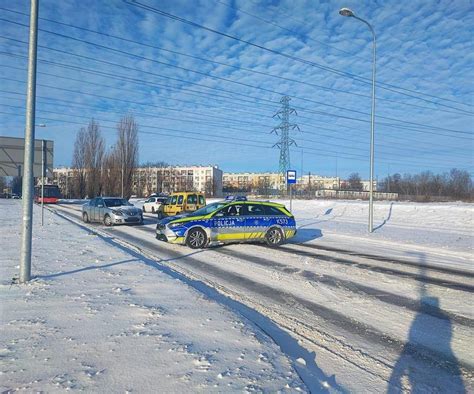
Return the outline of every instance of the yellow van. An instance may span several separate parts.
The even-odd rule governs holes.
[[[158,218],[162,218],[168,216],[172,216],[177,215],[183,213],[193,212],[205,206],[206,202],[204,194],[200,192],[176,192],[171,194],[166,202],[159,207],[158,214]]]

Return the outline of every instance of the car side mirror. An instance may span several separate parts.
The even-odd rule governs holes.
[[[224,215],[224,213],[223,212],[219,212],[215,214],[215,217],[223,217]]]

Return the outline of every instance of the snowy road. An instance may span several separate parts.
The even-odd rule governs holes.
[[[109,236],[127,246],[138,248],[140,252],[167,265],[191,278],[200,280],[242,304],[268,317],[290,333],[310,352],[314,352],[313,365],[305,365],[309,375],[303,381],[315,391],[329,385],[334,391],[398,391],[397,387],[415,390],[438,390],[446,392],[460,392],[472,390],[474,365],[472,344],[474,324],[474,271],[469,253],[410,245],[402,254],[399,242],[366,240],[360,238],[354,247],[341,246],[333,242],[319,242],[315,239],[301,239],[275,250],[259,245],[229,245],[191,253],[186,247],[159,242],[154,239],[155,218],[147,214],[145,226],[104,228],[100,225],[88,225],[96,231]],[[76,205],[62,205],[54,208],[61,214],[80,221],[80,207]],[[313,227],[306,231],[306,235],[318,232]],[[461,231],[448,235],[460,239]]]

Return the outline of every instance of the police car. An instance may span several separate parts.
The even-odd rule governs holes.
[[[243,198],[239,198],[212,203],[190,214],[165,218],[159,221],[156,228],[156,238],[170,243],[184,244],[194,249],[203,248],[212,244],[235,242],[265,242],[271,246],[279,246],[286,240],[294,236],[296,232],[296,224],[294,216],[281,204],[269,202],[255,201],[247,201]]]

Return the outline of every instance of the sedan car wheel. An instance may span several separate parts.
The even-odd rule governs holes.
[[[109,215],[105,215],[104,220],[104,225],[107,226],[112,226],[112,220],[110,216]]]
[[[83,220],[84,223],[88,223],[89,221],[88,215],[85,211],[82,216]]]
[[[267,245],[272,246],[272,247],[281,245],[283,243],[284,239],[282,231],[278,228],[275,227],[268,230],[265,236],[265,240],[267,244]]]
[[[192,229],[190,230],[186,239],[186,245],[191,248],[194,249],[198,249],[203,248],[206,244],[207,240],[207,236],[205,232],[201,229],[199,228],[195,228],[197,229]]]

